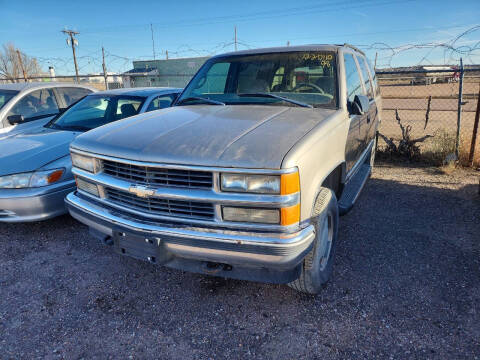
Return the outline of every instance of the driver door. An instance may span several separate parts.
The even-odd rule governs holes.
[[[363,130],[367,122],[368,113],[361,115],[357,115],[353,114],[352,107],[353,102],[356,95],[364,95],[364,91],[359,69],[353,53],[348,52],[344,52],[343,56],[344,58],[345,74],[347,94],[347,108],[349,112],[349,130],[346,145],[345,153],[347,169],[348,173],[359,160],[362,153],[366,148]]]

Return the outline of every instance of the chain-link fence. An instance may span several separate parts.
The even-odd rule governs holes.
[[[421,155],[441,163],[446,156],[456,151],[458,122],[460,126],[458,148],[458,155],[461,163],[471,165],[473,156],[473,163],[480,166],[480,133],[475,140],[475,150],[472,155],[472,139],[477,131],[474,125],[478,106],[480,86],[480,69],[464,69],[462,80],[462,71],[449,70],[398,72],[377,72],[383,101],[382,121],[379,131],[385,138],[398,144],[408,136],[411,140],[424,139],[416,143]],[[136,87],[185,87],[193,74],[129,75],[116,75],[82,75],[78,76],[78,83],[91,86],[99,90]],[[38,81],[77,82],[75,76],[32,77],[27,81]],[[378,145],[380,149],[385,148],[387,144],[380,135]],[[24,81],[22,78],[13,80],[0,80],[0,82]],[[460,101],[460,89],[463,93]]]
[[[378,75],[383,104],[382,122],[380,126],[379,132],[397,145],[408,136],[412,140],[421,140],[416,143],[422,155],[437,161],[443,161],[448,154],[455,153],[457,141],[457,130],[459,124],[458,143],[458,156],[460,161],[465,164],[471,164],[471,149],[476,130],[474,125],[478,106],[480,86],[480,71],[470,70],[465,70],[463,76],[461,71],[441,72],[437,71],[407,72],[379,72]],[[473,159],[477,165],[480,161],[480,137],[476,138]],[[379,136],[379,149],[387,147],[387,143],[382,136]],[[462,91],[462,99],[459,98]]]

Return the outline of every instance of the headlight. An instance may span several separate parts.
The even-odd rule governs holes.
[[[72,152],[71,155],[72,161],[72,165],[75,167],[85,170],[89,172],[94,173],[98,172],[100,168],[100,160],[97,159],[92,157],[82,155]]]
[[[270,175],[260,175],[238,174],[229,174],[225,173],[221,175],[221,190],[228,192],[240,192],[255,193],[276,194],[280,194],[280,176]]]
[[[298,171],[280,175],[268,175],[246,174],[239,174],[221,173],[221,190],[227,192],[241,192],[248,193],[271,194],[277,194],[286,195],[295,193],[300,191],[299,175]]]
[[[16,174],[5,176],[0,177],[0,188],[11,188],[9,189],[17,188],[33,188],[45,186],[49,185],[58,181],[61,179],[65,169],[54,169],[50,170],[33,172]]]

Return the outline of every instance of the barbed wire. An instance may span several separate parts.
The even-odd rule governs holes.
[[[426,52],[419,61],[410,65],[420,65],[426,63],[432,64],[431,55],[437,50],[443,50],[443,63],[448,64],[459,61],[459,57],[463,57],[471,63],[475,63],[474,56],[480,55],[480,39],[465,40],[466,37],[480,31],[480,25],[475,25],[463,31],[448,41],[413,43],[392,46],[384,42],[376,42],[369,44],[353,44],[365,51],[378,52],[377,68],[391,68],[399,55],[412,51],[425,50]],[[195,48],[184,43],[173,50],[168,50],[169,58],[212,56],[219,53],[234,49],[235,43],[233,39],[215,44],[211,47]],[[106,49],[105,54],[108,72],[121,73],[131,69],[133,60],[152,60],[152,55],[126,56],[113,53]],[[101,50],[95,50],[77,57],[79,65],[79,70],[89,69],[89,72],[102,73]],[[37,61],[43,67],[53,66],[58,73],[72,73],[72,57],[37,57]],[[238,38],[237,43],[237,49],[249,49],[257,47],[244,39]],[[155,53],[155,59],[166,59],[167,50],[161,50]]]

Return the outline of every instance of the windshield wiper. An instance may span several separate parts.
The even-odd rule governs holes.
[[[67,126],[61,127],[62,130],[71,131],[88,131],[92,129],[92,128],[84,126],[76,125],[69,125],[71,126]]]
[[[239,93],[241,94],[236,94],[240,97],[265,97],[277,99],[286,102],[294,104],[298,106],[310,108],[313,108],[313,106],[308,104],[291,99],[276,95],[269,93]]]
[[[186,102],[195,101],[201,101],[212,104],[216,105],[220,105],[225,106],[225,103],[207,98],[199,97],[189,97],[182,99],[176,104],[178,105]]]

